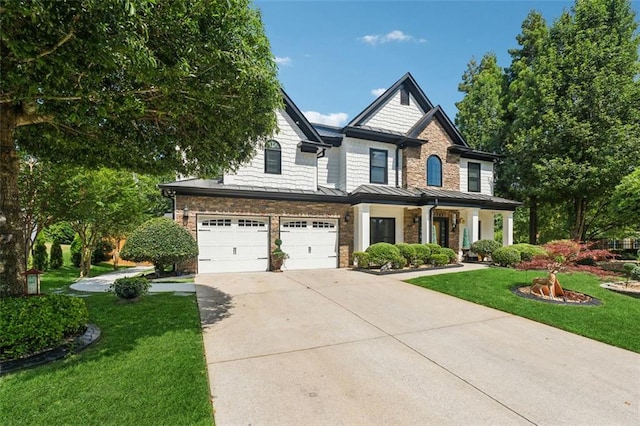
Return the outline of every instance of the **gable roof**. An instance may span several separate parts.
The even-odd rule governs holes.
[[[417,138],[431,122],[435,119],[442,125],[445,131],[455,145],[458,145],[469,148],[469,145],[448,116],[443,110],[441,106],[438,105],[429,111],[407,132],[407,136]]]
[[[281,87],[281,92],[285,106],[285,111],[291,118],[305,135],[307,140],[302,142],[315,143],[325,145],[322,138],[311,124],[283,89]]]
[[[352,120],[347,125],[347,127],[354,127],[362,125],[369,118],[379,111],[400,89],[405,88],[415,99],[424,112],[433,109],[433,105],[419,86],[411,74],[408,72],[395,83]]]

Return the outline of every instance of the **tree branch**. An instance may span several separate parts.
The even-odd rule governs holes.
[[[35,60],[48,55],[54,52],[60,47],[64,44],[68,42],[73,36],[74,34],[74,30],[72,29],[50,49],[42,52],[37,55],[36,57],[25,60],[27,63],[35,61]]]

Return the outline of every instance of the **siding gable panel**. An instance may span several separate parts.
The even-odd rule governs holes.
[[[378,129],[383,129],[401,133],[405,133],[415,125],[422,117],[426,113],[421,108],[412,94],[409,94],[409,105],[401,105],[401,92],[399,89],[377,112],[361,124],[363,125]]]

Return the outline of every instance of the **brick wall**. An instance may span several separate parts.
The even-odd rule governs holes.
[[[443,185],[441,189],[460,191],[460,154],[449,154],[447,150],[453,143],[440,124],[436,121],[432,121],[419,136],[419,139],[424,139],[428,141],[420,147],[408,148],[404,150],[404,158],[402,174],[405,188],[415,187],[420,188],[426,188],[426,164],[427,160],[430,155],[436,155],[442,160],[442,175]]]
[[[418,243],[419,229],[419,223],[414,223],[414,217],[421,215],[421,209],[414,209],[404,208],[404,243]]]
[[[329,218],[338,219],[339,227],[338,256],[338,263],[340,267],[347,267],[353,262],[350,256],[353,251],[353,224],[354,212],[352,207],[346,204],[319,202],[266,200],[217,197],[176,195],[176,202],[177,209],[176,216],[178,221],[182,224],[182,209],[186,204],[189,209],[189,219],[186,227],[196,239],[196,214],[240,215],[270,217],[270,239],[271,249],[275,249],[275,240],[280,238],[280,217],[289,217]],[[343,220],[348,211],[352,219],[348,223]]]

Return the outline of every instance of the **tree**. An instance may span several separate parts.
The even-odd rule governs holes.
[[[46,246],[42,233],[39,238],[37,238],[34,246],[33,259],[33,264],[34,268],[44,272],[47,268],[48,270],[49,262]]]
[[[59,243],[56,239],[53,243],[51,248],[49,266],[53,269],[60,269],[63,265],[63,254],[60,242]]]
[[[160,275],[168,265],[185,261],[198,255],[198,245],[189,232],[172,220],[167,218],[155,218],[146,222],[138,228],[129,236],[120,253],[123,259],[138,262],[148,261],[154,263],[156,275]]]
[[[270,136],[276,127],[275,110],[281,102],[275,62],[258,13],[247,0],[214,1],[184,0],[125,0],[114,2],[98,0],[35,0],[30,2],[3,2],[0,8],[2,78],[0,85],[0,209],[7,221],[0,228],[0,234],[13,236],[1,249],[4,259],[1,294],[20,294],[24,279],[24,234],[21,222],[17,180],[19,161],[18,150],[44,160],[65,164],[78,162],[86,167],[110,166],[149,172],[172,170],[186,174],[205,174],[213,170],[234,168],[252,155],[256,141]]]
[[[631,173],[623,178],[620,183],[615,189],[612,196],[611,211],[611,215],[617,218],[621,226],[627,226],[636,231],[640,231],[640,166]]]
[[[455,104],[458,109],[455,122],[462,134],[472,147],[489,152],[501,152],[504,127],[504,117],[502,93],[504,76],[501,69],[498,65],[496,54],[491,52],[484,55],[478,66],[474,58],[471,59],[458,87],[458,91],[465,93],[463,100]]]
[[[80,242],[80,277],[88,276],[91,266],[92,253],[103,237],[122,234],[130,230],[145,219],[146,204],[144,194],[139,188],[133,172],[120,171],[104,168],[92,170],[77,167],[67,169],[67,177],[58,182],[53,199],[50,204],[50,212],[58,219],[67,221],[77,234]]]

